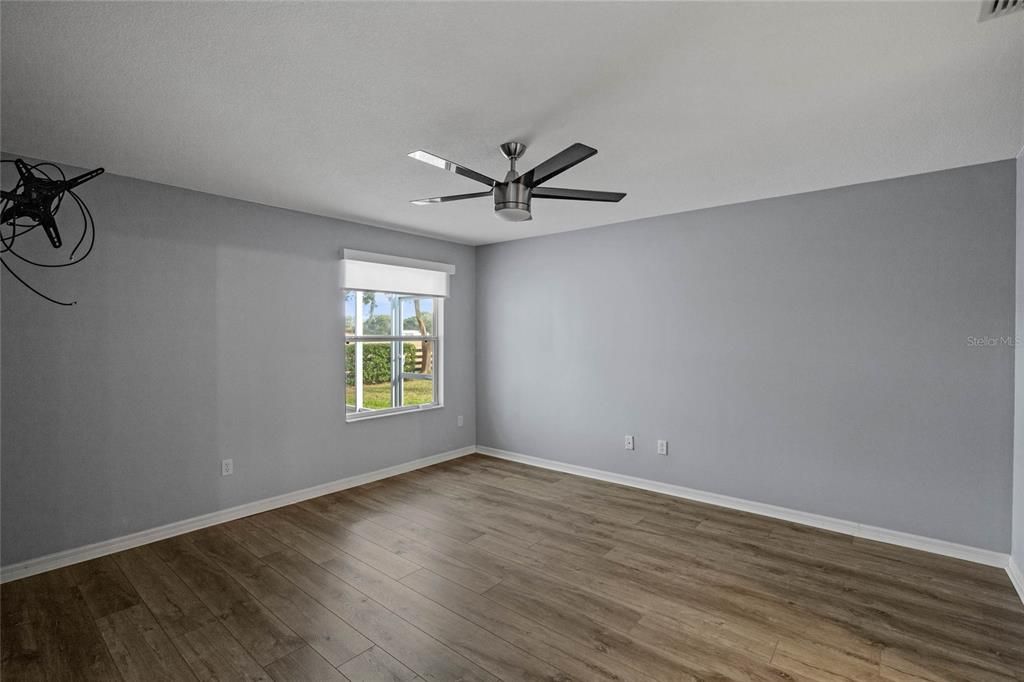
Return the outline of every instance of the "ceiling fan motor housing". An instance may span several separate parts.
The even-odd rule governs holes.
[[[530,208],[532,189],[516,180],[514,171],[510,171],[505,183],[495,185],[494,190],[495,214],[503,220],[514,222],[526,221],[532,218]]]

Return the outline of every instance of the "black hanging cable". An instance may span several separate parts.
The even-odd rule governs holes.
[[[57,300],[37,290],[29,284],[10,268],[10,266],[0,258],[0,265],[19,282],[34,293],[48,301],[63,306],[69,306],[76,305],[77,301],[66,302]]]
[[[18,169],[19,177],[13,189],[4,193],[0,206],[0,213],[8,218],[0,227],[0,265],[20,283],[37,295],[55,304],[67,306],[76,303],[61,301],[44,294],[15,272],[3,256],[12,256],[28,265],[45,268],[61,268],[78,264],[91,254],[95,243],[95,224],[91,211],[73,188],[103,172],[101,168],[69,180],[63,170],[53,163],[41,162],[31,166],[20,160],[1,159],[0,162],[14,164]],[[65,194],[70,196],[80,214],[82,230],[66,262],[50,263],[37,261],[17,252],[14,247],[16,239],[30,233],[40,227],[44,226],[53,248],[58,248],[63,244],[54,219],[63,205]],[[76,257],[83,244],[87,245],[83,253]]]
[[[0,228],[0,241],[3,247],[0,253],[8,250],[13,246],[13,242],[16,237],[27,233],[38,227],[38,223],[24,224],[20,224],[15,220],[10,222],[11,228],[24,227],[29,228],[17,233],[16,229],[12,229],[12,234],[8,237],[4,237]],[[0,203],[0,213],[8,208],[9,199],[5,196]],[[22,181],[19,176],[18,182],[15,185],[10,194],[13,195],[22,187]],[[13,160],[0,160],[0,163],[13,163]]]
[[[83,231],[79,241],[79,245],[87,233],[92,235],[89,250],[78,259],[69,262],[51,263],[36,261],[21,255],[9,247],[13,245],[13,239],[6,250],[25,263],[33,266],[47,268],[58,268],[69,267],[82,261],[91,252],[92,244],[94,240],[95,231],[91,213],[77,194],[72,190],[67,190],[66,193],[72,196],[79,208],[83,221]],[[32,227],[38,227],[39,223],[35,223]]]
[[[28,225],[20,225],[15,222],[14,227],[24,227],[25,229],[20,232],[15,232],[10,235],[10,239],[12,240],[16,237],[29,233],[39,227],[38,224]],[[0,254],[8,250],[5,242],[1,248],[0,246]],[[4,239],[0,236],[0,244]]]

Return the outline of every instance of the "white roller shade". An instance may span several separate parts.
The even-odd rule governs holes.
[[[345,250],[341,263],[340,288],[364,291],[375,291],[445,297],[449,296],[449,276],[455,272],[455,267],[447,264],[358,251]]]

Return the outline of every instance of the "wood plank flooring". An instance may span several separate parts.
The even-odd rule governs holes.
[[[416,680],[1024,680],[1024,608],[1001,570],[477,455],[2,585],[2,675],[4,681],[30,679],[411,681]]]

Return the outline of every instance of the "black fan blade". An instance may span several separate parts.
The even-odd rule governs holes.
[[[580,143],[575,143],[521,176],[522,183],[531,188],[536,187],[559,174],[596,154],[598,150]]]
[[[412,205],[425,205],[435,203],[441,203],[481,197],[489,196],[493,193],[491,191],[483,192],[433,197],[409,201]]]
[[[460,165],[437,156],[428,152],[418,150],[408,154],[409,157],[423,162],[452,172],[492,187],[498,184],[496,180]]]
[[[532,193],[532,198],[558,199],[603,202],[618,202],[626,196],[626,193],[587,190],[541,187],[536,189]]]
[[[48,212],[41,212],[38,217],[38,222],[43,228],[53,247],[60,248],[62,244],[62,240],[53,215]]]
[[[66,190],[71,189],[81,184],[90,180],[104,172],[104,168],[101,167],[84,173],[77,176],[66,181],[64,189]]]

